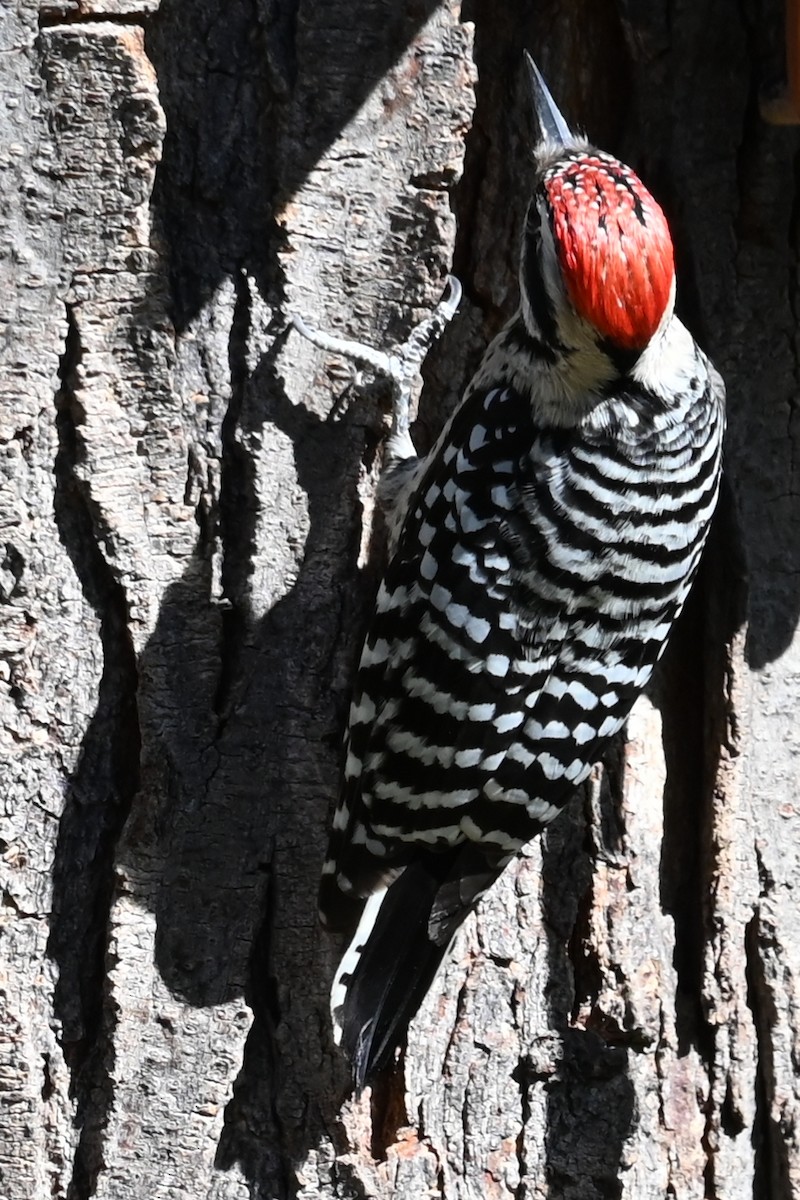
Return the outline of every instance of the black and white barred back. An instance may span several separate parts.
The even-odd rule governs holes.
[[[672,312],[673,279],[664,284],[669,299],[656,305],[645,345],[630,353],[637,331],[603,326],[587,282],[558,262],[559,220],[575,201],[575,163],[581,168],[578,204],[587,172],[598,174],[615,204],[646,228],[650,209],[629,204],[626,189],[640,188],[647,203],[655,204],[631,171],[576,139],[557,156],[547,155],[529,221],[521,275],[523,309],[494,343],[462,403],[432,450],[398,492],[395,541],[359,666],[347,735],[345,780],[319,894],[323,918],[330,927],[345,926],[364,900],[370,900],[333,986],[334,1019],[360,1086],[388,1055],[427,989],[449,940],[471,907],[518,850],[563,808],[626,717],[651,675],[695,575],[718,494],[724,416],[722,381]]]

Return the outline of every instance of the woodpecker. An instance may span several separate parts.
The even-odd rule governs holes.
[[[632,169],[570,131],[532,60],[526,56],[541,136],[535,151],[536,175],[523,232],[518,311],[489,347],[461,402],[428,455],[418,458],[402,420],[390,440],[383,497],[389,508],[390,554],[358,668],[347,733],[344,779],[320,886],[321,919],[330,929],[357,928],[334,979],[331,999],[335,1032],[351,1062],[356,1089],[360,1091],[397,1049],[461,922],[520,849],[565,807],[648,682],[695,576],[719,492],[725,390],[719,374],[676,316],[673,247],[664,213]]]

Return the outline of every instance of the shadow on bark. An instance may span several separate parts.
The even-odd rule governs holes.
[[[147,52],[158,74],[160,98],[167,118],[167,134],[152,203],[162,225],[174,301],[174,321],[180,332],[223,282],[244,264],[271,302],[281,283],[273,255],[277,232],[273,219],[278,208],[289,201],[328,148],[438,6],[440,0],[412,0],[402,5],[371,0],[331,0],[323,6],[308,6],[298,0],[164,0],[149,25]],[[360,52],[352,53],[355,38]]]
[[[219,513],[198,511],[198,548],[182,579],[167,589],[155,631],[137,666],[127,632],[124,594],[106,562],[75,471],[79,453],[68,381],[81,349],[69,341],[62,365],[55,519],[87,598],[99,616],[104,666],[97,709],[83,742],[78,768],[69,782],[56,853],[50,953],[60,968],[56,1003],[75,1077],[79,1121],[86,1121],[72,1184],[75,1196],[90,1195],[99,1169],[113,1062],[105,960],[115,861],[131,894],[156,911],[156,962],[167,986],[195,1006],[209,1006],[247,995],[255,1017],[218,1152],[221,1167],[238,1161],[256,1190],[290,1192],[290,1164],[333,1123],[334,1097],[343,1091],[344,1067],[327,1052],[327,995],[331,952],[318,933],[313,904],[346,701],[340,676],[358,620],[362,594],[352,586],[358,545],[356,475],[366,439],[354,420],[324,422],[286,399],[268,357],[250,378],[244,363],[249,315],[245,290],[239,286],[231,343],[233,398],[224,426]],[[289,197],[437,5],[425,0],[399,11],[395,5],[326,6],[327,30],[304,26],[295,3],[268,7],[243,0],[166,0],[148,26],[148,44],[169,125],[152,203],[166,249],[174,323],[180,331],[225,280],[248,271],[271,301],[280,303],[279,238],[272,222],[273,204]],[[309,529],[297,583],[257,626],[250,621],[248,599],[257,507],[254,460],[240,449],[237,434],[279,428],[293,444],[298,483],[308,497]],[[212,598],[212,547],[218,534],[223,542],[223,607]],[[350,44],[357,25],[364,54],[337,53],[337,41]],[[297,39],[305,61],[302,79],[295,78]],[[139,778],[139,717],[144,750]],[[303,994],[285,985],[303,979]]]
[[[593,961],[587,950],[591,940],[584,910],[593,868],[590,854],[586,812],[579,794],[544,835],[542,869],[542,904],[550,977],[548,1000],[551,1027],[559,1032],[560,1048],[555,1073],[547,1079],[547,1125],[545,1155],[549,1195],[560,1200],[611,1200],[621,1194],[621,1167],[624,1146],[635,1127],[635,1090],[628,1073],[628,1056],[635,1036],[618,1030],[612,1038],[606,1032],[574,1024],[580,1000],[597,992]],[[606,771],[600,798],[600,829],[594,832],[608,852],[614,854],[618,821]]]
[[[191,572],[167,592],[155,633],[142,658],[142,681],[152,709],[143,714],[143,732],[161,756],[154,789],[165,797],[157,821],[160,863],[156,902],[158,967],[167,986],[194,1005],[215,1005],[245,995],[255,1017],[228,1112],[218,1158],[224,1168],[237,1160],[253,1183],[270,1195],[276,1187],[288,1194],[290,1162],[318,1140],[321,1129],[314,1106],[326,1107],[325,1124],[331,1124],[343,1082],[342,1066],[327,1053],[327,995],[333,964],[327,943],[318,927],[314,900],[329,808],[335,787],[346,696],[340,676],[358,620],[361,596],[352,594],[358,538],[354,466],[364,449],[353,411],[344,421],[323,421],[286,398],[266,357],[248,382],[241,412],[242,432],[270,425],[286,434],[293,445],[298,483],[308,499],[309,529],[296,585],[254,626],[249,618],[244,570],[228,578],[242,589],[228,595],[225,615],[210,600],[210,545],[200,548]],[[236,478],[223,481],[220,527],[231,535],[225,549],[241,567],[253,538],[257,505],[251,461],[241,459],[227,465]]]
[[[662,715],[666,774],[664,797],[664,832],[661,863],[661,892],[663,908],[674,920],[675,944],[673,963],[677,974],[676,1023],[680,1054],[694,1046],[711,1069],[713,1065],[714,1038],[704,1015],[704,960],[716,918],[713,909],[715,869],[713,795],[722,748],[738,753],[730,744],[730,648],[746,621],[747,585],[741,535],[731,484],[725,480],[698,577],[657,676],[654,699]]]
[[[154,708],[142,721],[158,748],[159,762],[149,764],[155,788],[167,798],[158,818],[159,860],[157,960],[166,984],[194,1004],[208,1005],[246,994],[255,1016],[219,1148],[219,1166],[239,1162],[255,1190],[290,1192],[290,1167],[333,1121],[332,1097],[343,1092],[344,1067],[328,1053],[327,995],[332,953],[317,928],[314,900],[328,811],[336,781],[346,695],[341,677],[360,621],[361,591],[352,589],[358,543],[356,478],[365,438],[354,419],[323,422],[286,398],[272,366],[279,342],[250,377],[245,362],[249,315],[245,290],[239,287],[230,348],[233,397],[224,424],[219,514],[206,514],[196,558],[183,580],[170,588],[141,668]],[[265,5],[251,0],[165,0],[149,27],[147,47],[157,74],[168,129],[152,203],[163,234],[176,328],[181,331],[224,281],[247,271],[268,301],[280,310],[283,286],[278,257],[281,235],[273,219],[437,6],[436,0],[405,4],[328,4],[311,18],[297,2]],[[270,426],[286,435],[294,448],[297,483],[308,499],[308,532],[297,582],[256,626],[248,603],[258,503],[253,460],[241,440]],[[218,532],[223,546],[223,611],[209,600],[211,543]],[[351,53],[355,29],[361,53]]]

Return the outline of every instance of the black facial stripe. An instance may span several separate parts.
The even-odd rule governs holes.
[[[521,355],[526,355],[531,359],[542,359],[551,364],[555,364],[558,357],[556,349],[552,344],[532,335],[527,329],[520,317],[508,329],[505,341],[506,346],[509,351]]]
[[[532,199],[528,212],[526,223],[524,260],[523,269],[526,293],[531,312],[544,341],[553,346],[558,346],[560,342],[556,324],[554,303],[547,290],[542,271],[542,258],[543,252],[542,241],[541,218],[537,201],[541,193],[537,193]]]

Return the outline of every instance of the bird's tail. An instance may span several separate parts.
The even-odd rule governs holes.
[[[356,1092],[361,1090],[387,1062],[400,1041],[433,980],[452,938],[436,943],[429,937],[429,923],[436,896],[442,882],[440,873],[429,870],[427,863],[413,863],[387,888],[373,894],[366,903],[357,929],[342,959],[332,985],[331,1006],[335,1038],[350,1060]]]
[[[331,990],[331,1007],[335,1039],[350,1059],[356,1092],[360,1092],[390,1058],[431,985],[453,937],[469,911],[499,872],[499,864],[488,865],[485,856],[463,846],[455,854],[424,854],[406,867],[394,882],[369,897],[355,933],[338,968]]]

